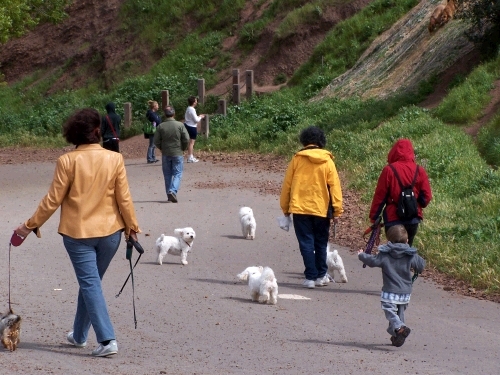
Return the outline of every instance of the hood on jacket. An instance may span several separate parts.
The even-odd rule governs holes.
[[[326,162],[329,160],[334,160],[334,156],[328,151],[324,149],[318,148],[314,148],[310,149],[304,149],[296,153],[295,156],[301,156],[308,157],[311,162],[317,164],[321,164]]]
[[[388,242],[387,244],[378,246],[378,251],[383,253],[387,253],[394,258],[401,258],[408,255],[412,256],[417,253],[417,248],[411,247],[405,243],[396,243]]]
[[[408,162],[414,162],[415,158],[413,145],[409,139],[400,139],[395,143],[391,149],[388,154],[388,163],[391,164],[398,161]]]
[[[114,113],[115,111],[115,107],[116,109],[115,103],[111,102],[110,102],[106,104],[105,108],[108,114],[109,113]]]

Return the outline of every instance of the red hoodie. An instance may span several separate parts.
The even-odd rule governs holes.
[[[401,189],[393,171],[387,164],[380,174],[372,201],[369,218],[373,223],[383,210],[383,219],[385,226],[402,223],[407,224],[414,224],[420,222],[423,218],[422,208],[426,207],[432,199],[432,193],[426,170],[420,165],[418,175],[413,189],[418,203],[418,217],[406,222],[402,222],[397,215],[397,202],[401,193]],[[391,164],[396,170],[403,186],[411,185],[417,166],[415,159],[414,150],[411,141],[407,139],[400,139],[394,145],[388,153],[388,164]]]

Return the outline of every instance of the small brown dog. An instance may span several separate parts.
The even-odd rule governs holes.
[[[439,4],[434,10],[430,18],[428,29],[431,33],[443,25],[442,20],[442,16],[444,11],[446,7],[444,4]]]
[[[5,348],[11,351],[15,351],[20,341],[21,321],[21,317],[13,313],[11,308],[7,313],[1,316],[0,321],[0,335],[1,341]]]
[[[441,24],[444,25],[454,17],[456,11],[456,7],[455,0],[448,0],[447,3],[446,7],[445,7],[441,16]]]

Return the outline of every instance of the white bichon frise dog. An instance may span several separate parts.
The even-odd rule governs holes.
[[[181,255],[181,263],[186,266],[188,263],[186,259],[188,253],[191,249],[193,245],[196,235],[194,230],[190,227],[185,228],[175,229],[174,232],[177,237],[171,236],[165,236],[163,233],[156,241],[156,249],[158,253],[157,263],[161,266],[164,256],[168,253],[174,255]]]
[[[276,304],[278,296],[278,287],[277,280],[272,269],[268,267],[256,266],[246,267],[244,271],[237,275],[238,279],[242,281],[248,281],[248,285],[251,292],[251,297],[252,301],[258,301],[259,303]]]
[[[253,210],[249,207],[241,207],[239,211],[239,216],[241,225],[242,233],[244,238],[253,240],[255,237],[256,226],[256,222],[253,214]]]
[[[335,282],[334,277],[334,271],[336,271],[340,274],[342,283],[347,283],[348,281],[342,259],[338,253],[339,252],[335,249],[332,251],[330,251],[330,243],[327,246],[327,259],[328,271],[327,275],[330,282]]]

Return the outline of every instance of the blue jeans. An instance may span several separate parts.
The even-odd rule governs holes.
[[[408,305],[409,304],[395,304],[387,302],[381,302],[381,306],[384,311],[386,318],[389,322],[389,327],[388,325],[387,332],[392,336],[396,336],[395,330],[399,329],[405,325],[405,311]]]
[[[156,160],[155,151],[156,148],[154,144],[154,135],[149,135],[149,144],[147,152],[147,160],[148,162],[152,162]]]
[[[328,269],[326,261],[327,257],[327,248],[330,225],[330,219],[311,215],[293,214],[293,222],[297,239],[299,243],[299,247],[303,260],[305,268],[304,274],[306,279],[313,280],[324,277]]]
[[[82,343],[87,341],[88,333],[91,325],[93,326],[98,343],[99,342],[115,339],[115,333],[109,316],[105,299],[103,294],[101,281],[107,269],[119,246],[121,238],[121,231],[105,237],[82,239],[74,239],[63,234],[63,242],[74,268],[79,285],[77,308],[73,328],[73,336],[76,342]]]
[[[171,192],[177,194],[180,187],[181,180],[183,172],[183,156],[170,156],[162,155],[162,169],[164,177],[165,183],[165,188],[167,194]]]

